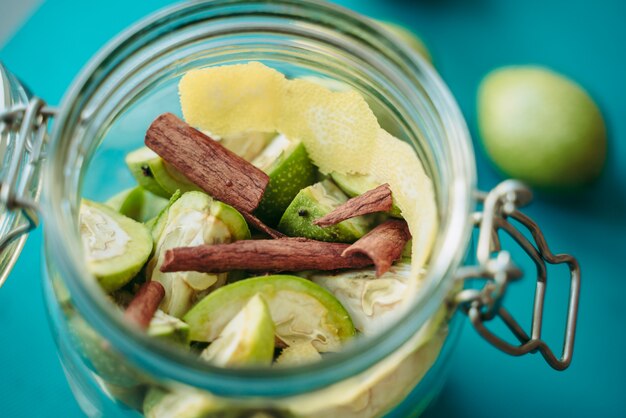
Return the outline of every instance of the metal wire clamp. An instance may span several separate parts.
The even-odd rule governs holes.
[[[513,180],[508,180],[501,183],[488,193],[479,193],[478,197],[483,206],[483,211],[474,213],[474,224],[479,228],[477,247],[477,265],[464,267],[459,270],[457,280],[482,279],[486,281],[482,289],[465,289],[456,295],[455,302],[468,316],[472,324],[479,334],[497,348],[513,356],[519,356],[530,353],[540,352],[548,364],[556,370],[564,370],[570,365],[573,353],[580,288],[580,268],[576,259],[568,254],[553,254],[549,248],[542,232],[534,221],[517,209],[532,201],[532,193],[523,183]],[[502,305],[503,297],[510,282],[521,279],[523,275],[521,271],[513,262],[509,253],[501,249],[498,233],[501,229],[513,238],[532,259],[537,269],[536,286],[532,319],[531,332],[529,336],[520,325]],[[570,275],[570,290],[563,348],[559,359],[541,338],[544,302],[547,280],[547,264],[568,264]],[[498,316],[519,341],[517,345],[509,343],[489,330],[485,323]],[[535,243],[533,243],[508,220],[513,219],[529,231]]]
[[[17,135],[7,135],[12,143],[6,144],[6,149],[11,151],[4,176],[0,185],[0,208],[5,208],[9,212],[21,211],[26,222],[21,223],[0,238],[0,253],[6,250],[9,245],[18,238],[28,233],[39,225],[39,208],[36,202],[37,195],[31,192],[36,171],[40,162],[45,156],[45,146],[47,138],[48,120],[56,114],[55,109],[46,106],[43,100],[35,97],[30,100],[27,105],[13,108],[0,112],[0,134],[11,133]]]

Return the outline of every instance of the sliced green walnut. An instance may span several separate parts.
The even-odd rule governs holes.
[[[196,300],[226,281],[227,273],[214,274],[191,272],[164,273],[160,271],[165,252],[171,248],[232,242],[241,239],[249,239],[250,233],[244,218],[232,207],[216,200],[201,192],[187,192],[171,204],[169,208],[159,216],[152,231],[156,246],[155,254],[148,264],[147,273],[149,278],[160,282],[165,287],[165,296],[160,307],[165,313],[177,317],[183,316]]]
[[[401,256],[401,259],[406,262],[410,263],[411,259],[412,245],[412,239],[410,239],[406,243]]]
[[[411,263],[400,263],[391,267],[389,271],[377,278],[375,270],[369,269],[350,271],[333,275],[319,273],[315,273],[309,276],[311,280],[328,290],[339,300],[349,313],[356,329],[366,335],[374,335],[386,329],[399,318],[406,307],[406,301],[410,299],[406,297],[409,292],[409,280],[420,280],[411,275]]]
[[[257,409],[258,403],[252,401],[248,403],[241,401],[236,404],[232,402],[227,402],[208,393],[193,389],[187,388],[168,391],[162,388],[152,387],[146,394],[143,404],[143,413],[146,418],[246,418],[295,418],[294,414],[281,410],[275,410],[265,407]]]
[[[389,411],[401,403],[432,367],[440,353],[448,331],[449,307],[443,303],[437,312],[431,316],[421,328],[402,345],[371,368],[346,380],[333,384],[314,392],[285,399],[279,406],[287,408],[295,415],[301,417],[333,417],[350,418],[377,417],[395,415]]]
[[[142,409],[143,404],[146,393],[147,387],[142,384],[131,387],[118,386],[104,381],[96,376],[99,385],[108,397],[127,408],[139,411]]]
[[[142,208],[140,220],[145,223],[157,216],[169,203],[168,199],[166,199],[148,192],[144,191],[144,203]]]
[[[213,364],[224,367],[235,367],[259,365],[269,365],[273,359],[275,339],[274,334],[274,324],[268,306],[261,296],[257,294],[248,301],[243,308],[225,327],[217,339],[210,344],[201,354],[202,359]]]
[[[161,310],[157,310],[149,325],[147,332],[148,335],[162,340],[177,343],[185,344],[188,342],[189,326],[183,321],[177,318],[167,314]]]
[[[149,388],[144,399],[143,404],[143,412],[146,417],[154,417],[159,416],[154,414],[156,410],[155,408],[162,402],[165,397],[169,392],[159,387],[154,386]]]
[[[148,192],[140,186],[127,189],[115,195],[104,203],[123,215],[140,222],[145,222],[154,217],[167,205],[168,200]]]
[[[83,199],[79,216],[80,232],[89,271],[96,277],[104,290],[111,292],[125,285],[140,271],[148,259],[153,249],[153,242],[148,230],[144,225],[122,215],[107,206]]]
[[[305,364],[319,361],[322,357],[314,346],[309,343],[304,343],[300,344],[297,344],[283,349],[276,360],[276,365],[283,366],[292,366]]]
[[[69,333],[74,343],[80,352],[89,362],[91,367],[99,378],[107,383],[124,388],[131,388],[140,384],[142,379],[137,371],[127,365],[126,360],[116,351],[112,349],[108,341],[103,338],[84,321],[82,317],[75,315],[70,318],[68,322]]]
[[[283,135],[278,135],[251,163],[264,171],[270,178],[269,184],[265,191],[261,203],[254,213],[263,221],[272,226],[278,223],[283,213],[300,190],[316,182],[316,170],[309,158],[304,145],[299,141],[290,139]]]
[[[143,403],[143,412],[146,418],[197,418],[220,417],[219,411],[223,410],[223,406],[213,397],[209,394],[193,390],[183,390],[172,392],[168,392],[160,388],[152,387],[147,393]]]
[[[255,132],[245,132],[221,137],[206,131],[205,134],[218,142],[226,148],[248,161],[254,160],[272,140],[275,136],[275,133]]]
[[[144,190],[140,187],[136,187],[127,189],[115,195],[104,203],[119,213],[132,219],[141,222],[140,218],[145,196]]]
[[[169,209],[182,195],[181,190],[176,190],[178,191],[174,192],[165,205],[156,215],[145,222],[146,227],[151,231],[153,239],[156,241],[160,235],[163,229],[166,222]]]
[[[211,342],[216,340],[230,321],[254,295],[258,294],[267,302],[275,327],[275,336],[287,346],[305,343],[311,344],[320,352],[331,352],[338,351],[344,342],[354,336],[355,332],[350,316],[338,300],[330,293],[313,282],[295,276],[285,275],[273,275],[248,279],[227,285],[213,292],[203,299],[186,314],[184,320],[190,325],[190,340]]]
[[[381,185],[368,175],[352,174],[344,174],[333,172],[331,176],[336,185],[345,193],[350,197],[354,197],[362,194]],[[401,219],[401,212],[397,205],[394,203],[389,213],[390,215]]]
[[[200,189],[183,175],[174,168],[165,163],[162,158],[147,147],[142,147],[130,153],[126,156],[126,163],[129,169],[139,184],[141,186],[152,193],[165,198],[169,198],[176,190],[187,191],[199,191]]]
[[[54,293],[55,298],[58,304],[66,315],[66,316],[70,317],[73,313],[74,306],[72,303],[72,298],[70,293],[61,277],[57,275],[51,276],[52,289]]]
[[[142,147],[126,155],[125,161],[131,173],[141,187],[156,195],[166,198],[168,197],[168,193],[157,183],[149,163],[155,163],[160,157],[155,153],[146,147]]]
[[[367,233],[370,226],[370,222],[368,216],[361,216],[349,219],[330,227],[323,228],[315,225],[311,222],[326,215],[349,199],[331,180],[324,180],[300,191],[286,210],[281,219],[277,229],[291,237],[303,237],[323,241],[352,243]]]

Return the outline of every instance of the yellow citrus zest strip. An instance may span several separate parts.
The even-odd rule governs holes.
[[[362,96],[354,90],[332,91],[317,83],[302,79],[288,80],[283,74],[258,62],[191,70],[180,80],[179,91],[183,114],[187,122],[196,128],[224,136],[245,132],[279,132],[303,142],[312,160],[323,173],[338,172],[345,174],[356,173],[370,175],[379,183],[389,183],[394,197],[413,235],[412,272],[416,278],[431,252],[438,224],[437,213],[433,186],[413,148],[381,129],[375,116]]]

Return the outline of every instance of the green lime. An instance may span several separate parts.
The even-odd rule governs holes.
[[[496,166],[506,174],[524,181],[534,186],[545,188],[569,188],[585,184],[598,177],[604,164],[606,153],[606,128],[600,111],[590,96],[576,83],[545,68],[529,66],[500,68],[486,76],[478,91],[478,118],[481,136],[486,151]]]

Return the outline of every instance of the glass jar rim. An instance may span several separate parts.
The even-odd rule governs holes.
[[[53,187],[57,173],[67,170],[66,161],[56,158],[49,162],[45,177],[45,211],[49,213],[46,224],[48,245],[74,299],[77,309],[93,327],[112,343],[121,353],[148,370],[155,370],[173,380],[223,393],[231,392],[253,396],[276,392],[277,387],[283,388],[282,394],[295,394],[324,386],[337,380],[338,374],[343,378],[354,375],[379,361],[409,338],[444,299],[451,287],[453,274],[463,259],[471,234],[470,213],[474,204],[475,169],[471,144],[465,123],[453,98],[434,70],[410,49],[396,42],[386,31],[359,15],[342,7],[315,0],[302,1],[282,0],[274,2],[220,0],[171,6],[144,19],[120,34],[99,52],[85,67],[69,88],[62,102],[51,138],[50,153],[59,157],[71,152],[67,143],[71,139],[73,126],[71,110],[84,99],[93,76],[106,64],[114,61],[121,50],[140,37],[163,28],[172,18],[184,19],[194,11],[207,7],[231,6],[237,3],[257,4],[261,7],[288,7],[293,10],[314,9],[329,18],[343,19],[347,25],[378,39],[409,68],[419,69],[428,84],[425,88],[434,102],[447,132],[447,138],[456,142],[452,148],[456,173],[452,180],[455,196],[452,213],[447,221],[446,235],[441,240],[455,250],[431,263],[422,297],[405,315],[404,320],[367,342],[368,350],[362,350],[358,344],[316,365],[279,369],[228,371],[209,366],[200,371],[196,361],[167,347],[160,346],[141,334],[128,333],[120,319],[106,304],[104,298],[95,297],[94,287],[83,278],[87,275],[81,270],[77,252],[64,250],[74,245],[75,236],[66,232],[74,226],[76,196],[65,196]],[[308,380],[306,387],[294,383],[298,376],[306,374]],[[274,387],[268,392],[267,384],[269,380]]]

